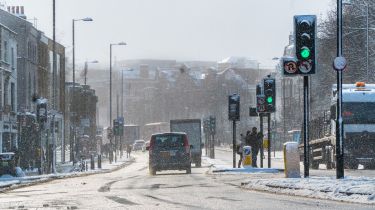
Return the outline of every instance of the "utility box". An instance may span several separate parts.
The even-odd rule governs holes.
[[[284,164],[284,170],[286,178],[300,178],[300,158],[298,148],[298,143],[296,142],[287,142],[283,144]]]

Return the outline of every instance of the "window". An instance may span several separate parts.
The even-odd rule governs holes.
[[[31,42],[28,42],[28,49],[27,50],[28,54],[28,58],[31,59],[32,55],[31,54]]]
[[[9,105],[8,100],[9,102],[9,91],[8,93],[9,87],[8,88],[9,84],[9,81],[6,79],[5,78],[4,85],[4,106]]]
[[[15,97],[15,84],[13,83],[11,83],[11,110],[14,111],[16,110]]]
[[[4,61],[7,62],[8,62],[8,45],[7,41],[4,41]]]
[[[15,66],[15,58],[14,49],[12,46],[11,51],[11,67],[14,68]]]
[[[181,135],[159,135],[155,137],[155,146],[160,147],[171,147],[171,146],[175,147],[182,146],[184,145],[183,136]]]

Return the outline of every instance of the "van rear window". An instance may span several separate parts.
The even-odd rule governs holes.
[[[184,146],[183,135],[160,135],[155,137],[155,146],[160,147],[165,147],[174,146],[172,147],[179,146]]]

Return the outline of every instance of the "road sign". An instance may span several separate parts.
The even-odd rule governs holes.
[[[337,57],[334,59],[333,66],[336,71],[341,71],[345,69],[347,65],[347,61],[346,61],[345,57]]]
[[[283,70],[283,75],[286,76],[295,76],[300,74],[300,72],[298,68],[298,62],[296,58],[287,56],[289,57],[282,57],[281,59]]]
[[[257,106],[256,108],[258,113],[261,113],[266,111],[265,102],[265,96],[263,95],[257,95]]]
[[[295,61],[288,61],[284,63],[284,68],[285,72],[290,73],[288,74],[292,74],[296,73],[297,69],[297,65]]]

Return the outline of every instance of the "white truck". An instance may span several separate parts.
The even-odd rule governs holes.
[[[188,140],[190,145],[192,145],[191,151],[191,155],[192,161],[195,165],[197,167],[201,167],[201,162],[202,150],[203,144],[202,146],[201,129],[201,120],[199,119],[182,119],[180,120],[171,120],[170,123],[170,131],[173,132],[183,132],[187,134]]]
[[[344,133],[343,139],[344,141],[344,164],[345,168],[354,169],[358,169],[358,165],[360,164],[369,169],[375,169],[375,84],[366,84],[363,82],[358,82],[355,84],[343,84],[342,95],[342,110]],[[332,90],[330,111],[322,117],[314,119],[310,123],[310,163],[313,169],[317,169],[320,163],[327,164],[327,168],[335,167],[336,123],[337,93],[336,85],[333,85]],[[300,143],[300,151],[303,151],[303,142]]]

